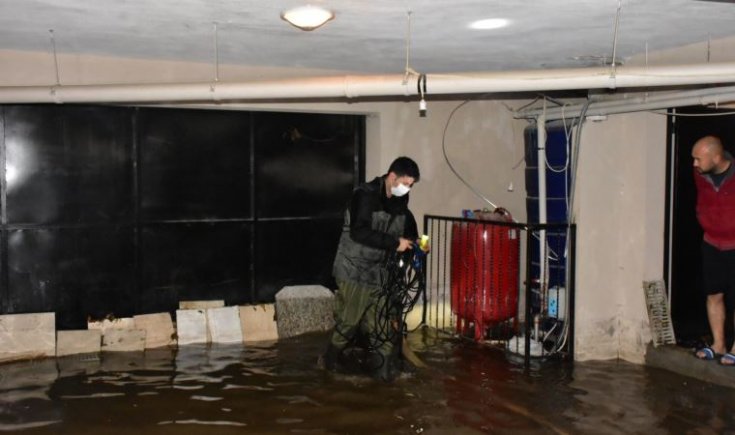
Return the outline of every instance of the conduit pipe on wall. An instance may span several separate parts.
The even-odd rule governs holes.
[[[591,102],[585,115],[590,116],[672,108],[676,107],[717,104],[735,101],[735,86],[725,86],[712,88],[662,93],[651,95],[640,95],[624,96],[615,100]],[[569,119],[579,117],[583,109],[584,104],[561,107],[546,108],[546,114],[547,120],[554,120]],[[527,109],[516,113],[515,118],[536,119],[543,109]]]
[[[544,99],[542,112],[538,116],[536,124],[537,132],[537,163],[538,197],[538,207],[539,211],[538,222],[543,225],[547,223],[547,213],[546,162],[546,99]],[[546,295],[546,230],[542,228],[539,232],[539,290],[541,295]],[[534,338],[539,341],[539,336]]]
[[[346,98],[416,95],[416,75],[404,83],[404,75],[385,75],[381,76],[353,76],[308,78],[296,80],[167,84],[137,84],[26,86],[0,87],[0,103],[128,103],[229,101]],[[570,69],[426,75],[430,93],[436,95],[588,89],[606,89],[706,84],[735,82],[735,62],[699,65],[648,67],[618,67],[612,77],[609,68]]]

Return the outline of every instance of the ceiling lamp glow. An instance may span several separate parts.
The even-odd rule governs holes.
[[[288,10],[281,14],[281,18],[298,28],[302,30],[309,31],[313,30],[321,26],[330,20],[334,18],[334,12],[318,7],[308,5]]]
[[[469,28],[473,29],[482,30],[498,29],[499,28],[505,27],[511,22],[507,19],[501,18],[492,18],[490,19],[484,19],[476,21],[470,23]]]

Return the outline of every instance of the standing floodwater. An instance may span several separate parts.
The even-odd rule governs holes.
[[[116,433],[150,434],[155,433],[355,434],[592,433],[726,433],[735,429],[735,391],[655,369],[619,362],[576,363],[573,368],[559,363],[547,363],[524,373],[522,364],[509,360],[504,352],[466,342],[413,333],[409,342],[429,367],[388,384],[357,376],[337,375],[318,369],[316,362],[328,339],[323,335],[311,335],[258,346],[184,346],[175,351],[147,351],[143,353],[103,353],[99,359],[70,358],[0,365],[0,430],[33,433],[101,434]]]

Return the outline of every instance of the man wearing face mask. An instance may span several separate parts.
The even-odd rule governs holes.
[[[386,277],[384,265],[392,252],[404,252],[413,248],[413,243],[418,237],[417,225],[414,217],[408,208],[409,191],[420,178],[418,164],[408,157],[398,157],[390,166],[387,173],[359,186],[354,192],[345,215],[345,221],[333,268],[333,274],[338,285],[336,296],[335,317],[336,325],[324,361],[327,369],[334,369],[346,347],[354,345],[357,334],[361,332],[368,336],[376,331],[375,316],[377,294],[382,288]],[[397,344],[388,341],[380,344],[377,353],[377,363],[372,364],[375,377],[385,380],[392,380],[391,365],[396,356]]]

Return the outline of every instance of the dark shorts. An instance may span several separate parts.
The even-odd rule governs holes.
[[[735,250],[728,250],[722,251],[703,241],[702,246],[702,261],[703,281],[705,293],[709,295],[720,293],[724,293],[728,300],[733,301],[735,296]]]

